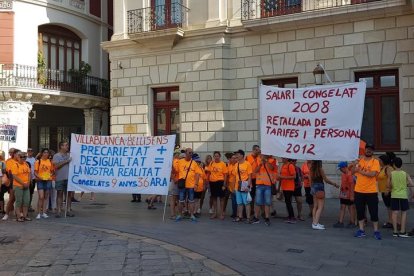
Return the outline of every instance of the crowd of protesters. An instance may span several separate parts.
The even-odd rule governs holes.
[[[325,230],[325,226],[320,223],[325,201],[325,184],[329,184],[339,189],[340,208],[338,222],[332,226],[336,228],[357,228],[354,236],[360,238],[366,236],[365,229],[368,219],[368,212],[374,229],[374,239],[382,240],[378,222],[378,192],[380,192],[384,203],[388,210],[387,220],[381,227],[392,228],[394,237],[408,237],[414,235],[414,230],[408,234],[406,227],[406,213],[409,207],[409,190],[413,185],[410,176],[402,170],[402,160],[390,152],[377,158],[373,156],[374,146],[367,143],[360,158],[352,162],[338,162],[337,167],[341,174],[341,183],[336,183],[327,177],[320,160],[307,160],[299,167],[295,159],[281,158],[281,163],[273,156],[262,154],[258,145],[253,146],[251,153],[247,157],[243,150],[225,154],[226,162],[222,160],[221,152],[216,151],[202,162],[199,155],[190,148],[174,151],[172,179],[169,191],[171,218],[178,222],[186,217],[195,223],[200,216],[206,192],[210,194],[209,209],[210,219],[225,219],[227,203],[231,199],[231,217],[234,222],[244,222],[248,224],[258,224],[263,216],[265,225],[270,226],[270,216],[276,216],[276,210],[273,205],[274,198],[284,200],[287,211],[286,223],[293,224],[304,220],[303,212],[302,191],[305,190],[305,199],[309,209],[309,215],[312,219],[311,228],[315,230]],[[345,225],[344,221],[346,210],[349,214],[349,223]],[[292,203],[294,197],[297,211],[296,216]]]
[[[169,198],[171,218],[178,222],[187,217],[195,223],[200,216],[206,194],[210,194],[209,203],[209,211],[210,219],[225,219],[228,201],[231,200],[231,217],[234,222],[244,222],[248,224],[258,224],[263,216],[265,225],[270,226],[270,216],[277,216],[273,198],[284,200],[287,212],[286,223],[293,224],[304,220],[302,194],[304,189],[306,202],[309,207],[309,215],[312,219],[311,229],[324,230],[325,226],[320,223],[325,201],[325,184],[329,184],[339,189],[340,207],[338,222],[332,226],[336,228],[357,228],[355,237],[366,237],[365,229],[368,212],[374,229],[374,238],[381,240],[378,221],[379,192],[388,211],[386,221],[381,227],[392,228],[394,237],[407,237],[414,235],[414,231],[408,233],[406,228],[409,190],[413,183],[409,175],[402,170],[402,160],[390,152],[377,158],[373,156],[374,149],[373,145],[367,144],[360,158],[352,162],[341,162],[336,166],[341,173],[341,183],[336,183],[327,177],[320,160],[307,160],[299,167],[295,159],[281,158],[281,163],[273,156],[262,154],[259,146],[255,145],[247,156],[243,150],[225,154],[225,162],[220,152],[215,151],[212,156],[207,155],[204,162],[191,148],[174,151]],[[42,149],[36,158],[30,148],[25,152],[13,148],[9,149],[9,157],[6,161],[4,152],[0,151],[0,210],[4,215],[2,220],[7,220],[14,213],[18,222],[30,221],[29,212],[36,212],[36,219],[48,218],[48,211],[52,211],[56,218],[60,218],[65,210],[63,205],[66,194],[66,215],[70,217],[74,216],[70,205],[74,199],[74,192],[68,192],[69,146],[68,142],[60,142],[57,154],[48,149]],[[161,201],[161,196],[154,195],[147,198],[148,209],[155,210],[154,201]],[[32,209],[32,199],[36,186],[38,198],[36,210]],[[133,194],[133,202],[141,202],[141,194]],[[349,223],[345,225],[344,221],[346,210],[349,214]],[[4,199],[5,192],[10,195],[6,206]],[[296,216],[293,204],[293,198],[296,204]],[[90,199],[94,199],[93,192]]]
[[[23,152],[19,149],[9,148],[9,158],[5,161],[5,154],[2,150],[0,153],[1,178],[0,182],[1,186],[0,199],[0,210],[3,214],[2,220],[8,220],[14,213],[17,222],[31,221],[32,219],[28,212],[36,212],[36,219],[48,218],[51,212],[59,219],[63,213],[63,204],[65,195],[69,199],[65,204],[67,208],[66,216],[70,217],[74,216],[71,207],[72,201],[75,201],[73,192],[67,192],[68,175],[69,163],[71,159],[69,155],[69,145],[66,141],[59,143],[59,151],[56,153],[46,148],[42,149],[35,157],[32,149],[28,148],[27,152]],[[35,189],[37,190],[38,198],[36,209],[32,209],[32,200]],[[4,197],[7,192],[10,195],[6,206]]]

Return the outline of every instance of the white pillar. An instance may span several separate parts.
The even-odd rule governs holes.
[[[15,142],[0,141],[0,149],[5,151],[7,153],[10,147],[11,148],[16,148],[26,152],[28,145],[28,121],[29,117],[28,114],[32,108],[32,104],[27,102],[13,101],[7,101],[5,102],[0,102],[0,125],[13,125],[17,126],[17,133]],[[6,159],[7,155],[6,153]]]
[[[99,135],[101,134],[102,120],[102,110],[94,108],[90,109],[86,109],[84,110],[85,124],[85,134],[88,135]]]

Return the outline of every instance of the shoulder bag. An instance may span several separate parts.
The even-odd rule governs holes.
[[[184,189],[185,187],[186,180],[190,169],[191,169],[192,161],[194,160],[191,160],[190,164],[185,177],[184,179],[179,179],[178,182],[177,187],[178,185],[178,189]]]

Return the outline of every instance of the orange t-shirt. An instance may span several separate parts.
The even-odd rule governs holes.
[[[13,158],[10,158],[5,161],[6,169],[7,172],[11,172],[11,169],[16,162]]]
[[[228,180],[227,185],[230,192],[234,192],[235,188],[236,174],[234,174],[238,172],[234,171],[234,170],[238,163],[233,164],[229,163],[227,168],[228,170]]]
[[[238,190],[239,188],[239,180],[244,181],[248,181],[249,177],[252,173],[252,167],[249,162],[246,162],[246,161],[241,164],[239,163],[235,164],[233,172],[234,173],[236,177],[235,182],[235,190]],[[240,177],[239,176],[240,173]]]
[[[203,192],[204,188],[204,184],[205,182],[206,176],[205,172],[203,168],[199,166],[199,167],[201,171],[201,173],[199,179],[198,185],[195,186],[194,191],[197,192]]]
[[[54,171],[54,167],[52,162],[48,159],[38,159],[40,160],[36,160],[34,170],[40,179],[41,180],[52,180],[52,175]]]
[[[220,181],[224,181],[225,179],[225,175],[228,173],[226,164],[223,161],[217,162],[214,161],[210,163],[208,167],[208,171],[210,172],[209,179],[209,181],[213,182]]]
[[[171,174],[171,179],[175,182],[177,182],[179,178],[178,177],[179,174],[177,170],[176,170],[178,163],[178,161],[181,159],[173,159],[173,168]]]
[[[29,184],[31,171],[27,163],[25,162],[21,163],[15,162],[11,165],[10,171],[11,169],[12,174],[17,177],[21,180],[26,184]],[[15,180],[13,182],[13,186],[17,186],[18,187],[23,188],[23,186],[22,184]]]
[[[287,163],[289,164],[283,164],[280,172],[281,176],[294,176],[296,175],[296,171],[295,166],[291,163]],[[294,178],[290,179],[281,179],[281,187],[283,191],[294,191],[295,187]]]
[[[276,182],[277,178],[277,168],[271,169],[270,168],[269,164],[265,163],[263,166],[261,166],[258,173],[256,173],[256,184],[258,185],[262,185],[271,186],[271,184]],[[266,165],[266,169],[265,167]],[[267,172],[266,170],[267,168]],[[270,179],[269,177],[270,175]]]
[[[202,172],[200,168],[196,162],[194,161],[191,163],[191,159],[190,161],[186,161],[185,159],[180,159],[176,166],[176,171],[178,171],[179,175],[179,179],[185,179],[186,177],[186,180],[185,187],[188,188],[194,188],[195,186],[195,178],[196,174],[200,175],[201,178]],[[187,175],[187,170],[188,171],[188,175]],[[190,166],[190,162],[191,164],[191,168]]]
[[[255,171],[255,170],[261,162],[261,157],[260,155],[256,157],[255,157],[251,154],[246,157],[246,161],[248,161],[249,162],[251,166],[253,171]],[[252,175],[252,179],[256,179],[256,175],[254,172]]]
[[[355,192],[364,193],[377,193],[378,191],[376,181],[376,176],[372,176],[372,177],[365,176],[359,173],[355,173],[355,174],[357,178],[355,188]],[[378,160],[372,157],[369,161],[365,160],[365,158],[361,158],[358,164],[359,168],[363,170],[364,171],[373,171],[377,172],[377,175],[380,171],[380,164]]]
[[[306,188],[310,187],[310,170],[307,164],[307,162],[303,163],[303,164],[301,168],[303,176],[303,181],[305,189]]]

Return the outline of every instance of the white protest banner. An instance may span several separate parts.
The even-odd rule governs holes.
[[[16,142],[17,134],[17,126],[15,125],[9,125],[1,124],[0,127],[0,141],[5,141],[14,143]]]
[[[167,195],[172,165],[172,160],[175,143],[175,135],[147,137],[143,136],[101,136],[72,134],[71,139],[71,154],[72,160],[69,166],[68,190],[90,192],[105,193],[150,194]]]
[[[346,84],[317,86],[302,88],[281,88],[261,85],[259,90],[260,106],[260,124],[261,148],[263,153],[287,158],[307,160],[314,160],[347,161],[357,159],[360,138],[365,96],[366,82],[359,82]]]

